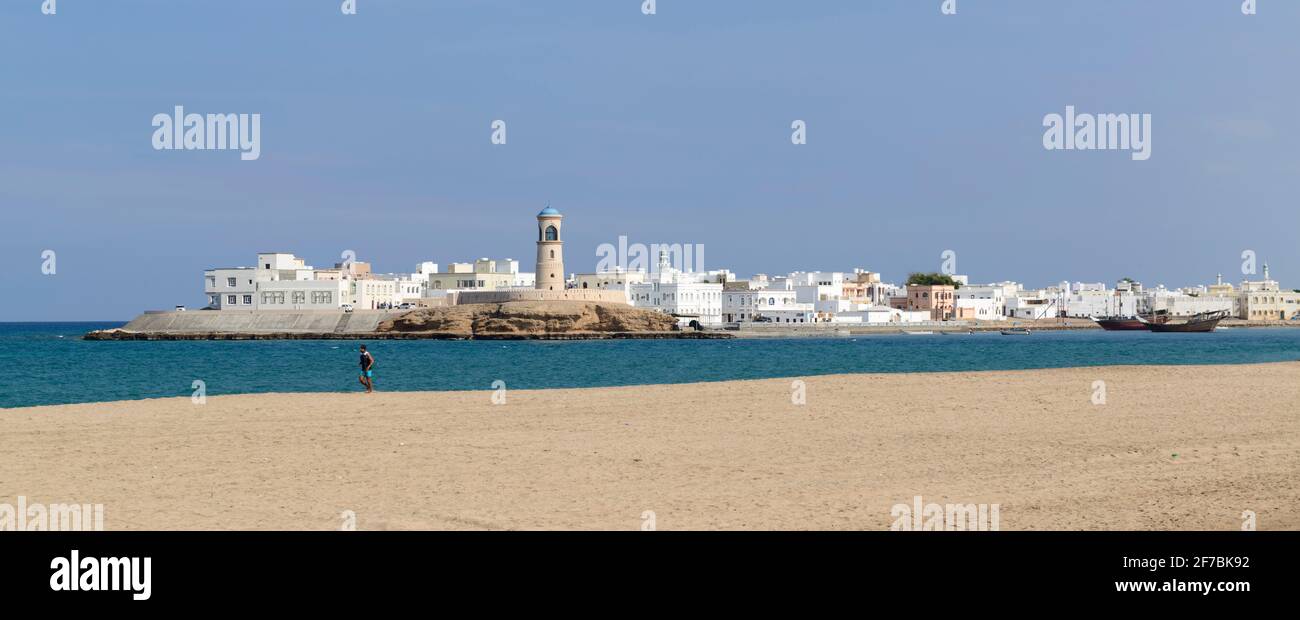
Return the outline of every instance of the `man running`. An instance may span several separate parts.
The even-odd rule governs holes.
[[[374,358],[367,350],[365,345],[360,345],[360,357],[361,375],[359,378],[360,383],[366,388],[366,393],[373,393],[373,373],[372,368],[375,362]]]

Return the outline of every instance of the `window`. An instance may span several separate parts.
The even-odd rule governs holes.
[[[227,287],[235,287],[237,284],[237,279],[234,277],[228,277],[227,280]]]
[[[550,258],[553,259],[555,258],[555,254],[554,250],[551,250],[550,253]]]
[[[301,304],[305,303],[305,291],[293,291],[292,294],[292,302],[295,304]]]
[[[237,304],[237,296],[235,295],[228,295],[227,298],[227,304],[229,305],[233,305]]]
[[[545,229],[545,233],[544,240],[549,241],[558,241],[558,231],[552,224]],[[552,251],[552,258],[554,257]]]
[[[243,303],[246,305],[253,305],[253,297],[250,293],[243,296]]]

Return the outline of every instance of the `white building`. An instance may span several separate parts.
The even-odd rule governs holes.
[[[334,280],[276,280],[259,282],[257,294],[257,310],[293,310],[316,309],[337,309],[351,298],[351,280],[336,279]]]
[[[1104,286],[1082,285],[1076,284],[1064,300],[1064,313],[1068,316],[1085,318],[1089,317],[1120,316],[1130,317],[1145,311],[1147,305],[1144,296],[1135,293],[1130,285],[1122,289],[1106,290]]]
[[[256,278],[256,269],[246,267],[209,269],[204,272],[205,284],[204,289],[209,308],[221,310],[255,310]]]
[[[321,274],[291,253],[277,252],[257,253],[256,267],[222,268],[204,271],[206,293],[209,308],[221,310],[289,310],[338,308],[351,298],[351,285],[348,276],[337,270],[329,270],[327,275]]]
[[[965,317],[965,313],[961,312],[962,308],[970,309],[974,314],[974,318],[981,320],[1001,320],[1007,316],[1007,300],[1008,287],[1013,295],[1016,290],[1016,285],[1005,283],[980,285],[965,285],[954,291],[954,307],[957,315]]]
[[[1234,297],[1217,296],[1209,295],[1208,292],[1183,290],[1170,291],[1158,286],[1156,290],[1150,291],[1146,294],[1147,299],[1144,307],[1150,311],[1155,312],[1163,311],[1175,316],[1186,316],[1209,312],[1223,311],[1235,315],[1238,311],[1238,299]]]
[[[778,318],[789,319],[780,322],[811,322],[815,315],[814,305],[797,302],[797,291],[773,288],[761,289],[751,289],[733,288],[722,291],[722,320],[726,322],[743,322],[754,321],[762,317],[776,322]]]
[[[963,298],[959,296],[954,301],[954,316],[964,319],[972,319],[985,321],[998,320],[1005,320],[1005,301],[1000,299],[973,297]],[[960,288],[957,293],[961,292]]]
[[[785,280],[786,285],[797,293],[797,302],[805,304],[812,304],[816,321],[829,321],[837,313],[849,311],[854,303],[845,293],[845,283],[856,276],[839,272],[792,272]]]
[[[1006,306],[1007,316],[1017,319],[1032,320],[1040,319],[1055,318],[1059,316],[1059,306],[1056,296],[1045,290],[1029,291],[1022,290],[1017,292],[1013,297],[1006,298]]]
[[[629,284],[629,296],[631,305],[663,312],[678,317],[683,324],[695,321],[702,325],[718,324],[722,322],[723,283],[697,282],[693,274],[685,274],[669,265],[665,251],[661,251],[657,272],[648,275],[645,282]]]
[[[834,323],[865,324],[884,324],[902,321],[903,312],[897,309],[878,305],[876,306],[861,306],[856,309],[837,314],[830,320]]]

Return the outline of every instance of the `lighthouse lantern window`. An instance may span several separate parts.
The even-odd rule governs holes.
[[[551,226],[546,226],[544,240],[549,241],[554,241],[558,240],[558,234],[556,229],[553,225]]]

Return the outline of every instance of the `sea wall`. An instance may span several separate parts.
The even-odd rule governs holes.
[[[229,310],[197,310],[193,311],[149,311],[139,316],[123,327],[121,331],[157,334],[233,333],[248,334],[298,333],[303,334],[357,334],[374,332],[380,322],[399,316],[407,311],[358,310],[348,314],[340,310],[301,310],[251,311]]]

